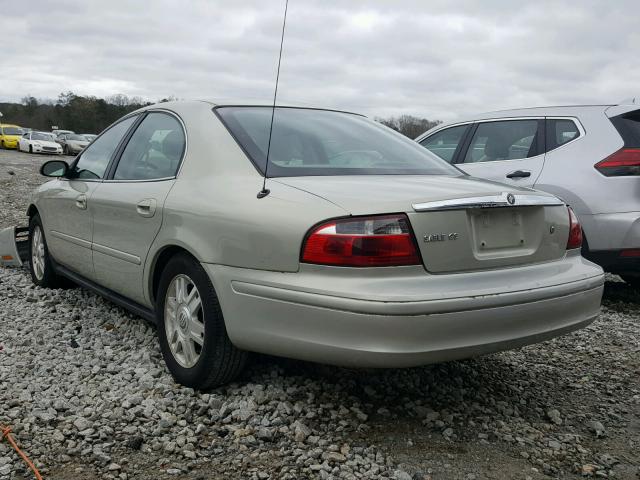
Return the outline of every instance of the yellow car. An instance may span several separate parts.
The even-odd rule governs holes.
[[[16,125],[6,124],[0,124],[0,148],[13,149],[17,149],[19,140],[21,136],[24,132],[20,127]]]

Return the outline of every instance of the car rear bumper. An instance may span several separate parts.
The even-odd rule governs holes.
[[[624,249],[622,250],[613,250],[591,251],[584,254],[588,259],[602,267],[605,271],[617,274],[636,276],[640,276],[640,249]]]
[[[590,250],[595,251],[610,251],[634,248],[640,248],[640,212],[626,212],[622,213],[609,213],[590,215],[581,215],[580,220],[586,235]]]
[[[345,269],[304,265],[298,273],[267,272],[206,264],[205,268],[211,277],[219,297],[230,338],[239,348],[276,355],[345,366],[380,367],[404,367],[463,358],[513,348],[551,338],[587,325],[599,314],[603,285],[603,270],[573,253],[560,261],[501,270],[449,275],[428,275],[421,267],[402,267],[391,269]]]

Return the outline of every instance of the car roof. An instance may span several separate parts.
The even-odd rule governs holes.
[[[491,119],[503,119],[518,117],[547,117],[551,116],[560,117],[574,116],[578,117],[587,113],[602,112],[609,116],[628,112],[634,110],[639,109],[640,105],[636,102],[636,98],[631,100],[615,104],[564,105],[528,107],[513,109],[498,110],[464,116],[451,121],[437,125],[418,136],[416,140],[420,139],[434,132],[453,125],[462,124]]]
[[[152,109],[165,109],[177,111],[201,108],[204,106],[209,109],[216,107],[230,107],[234,106],[241,107],[272,107],[274,104],[266,100],[228,99],[220,99],[218,100],[181,100],[157,103],[140,108],[135,112],[140,112]],[[320,110],[339,112],[353,114],[362,116],[360,113],[332,108],[323,108],[311,105],[293,104],[280,102],[276,104],[276,108],[294,108]]]
[[[1,123],[0,122],[0,126],[4,128],[4,127],[8,127],[23,128],[18,125],[13,124]]]

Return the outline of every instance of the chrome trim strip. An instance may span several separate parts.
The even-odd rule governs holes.
[[[564,202],[556,197],[531,194],[510,194],[506,191],[499,194],[459,198],[413,204],[412,207],[417,212],[466,209],[471,208],[486,208],[509,207],[532,206],[557,206],[564,205]],[[513,196],[513,202],[509,201],[509,196]]]
[[[85,248],[91,249],[91,242],[83,239],[66,234],[53,230],[49,231],[53,236],[66,241]]]
[[[105,246],[99,244],[93,243],[92,249],[95,251],[133,264],[140,265],[141,261],[140,257]]]

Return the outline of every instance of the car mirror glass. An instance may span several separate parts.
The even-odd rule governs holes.
[[[63,161],[57,160],[53,160],[45,163],[41,166],[40,172],[43,176],[52,177],[62,177],[66,176],[69,167],[67,163]]]

